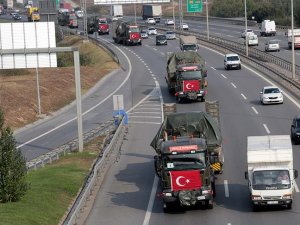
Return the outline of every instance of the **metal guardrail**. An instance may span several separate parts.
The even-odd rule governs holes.
[[[125,125],[123,125],[123,119],[119,124],[119,125],[112,139],[107,147],[94,165],[81,191],[73,205],[68,214],[62,223],[66,225],[72,225],[83,224],[87,217],[87,212],[86,208],[90,208],[93,204],[94,200],[93,199],[98,191],[104,178],[106,173],[109,169],[112,164],[119,160],[121,151],[121,147],[125,135],[126,129]]]

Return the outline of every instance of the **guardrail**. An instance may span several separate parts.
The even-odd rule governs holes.
[[[88,215],[86,208],[91,208],[93,204],[95,196],[99,189],[104,178],[106,173],[109,169],[115,162],[119,160],[121,152],[121,147],[126,131],[126,126],[124,125],[122,120],[119,125],[112,139],[109,144],[104,150],[103,154],[99,156],[98,160],[95,163],[83,187],[76,200],[70,209],[64,220],[61,224],[68,225],[72,225],[83,224],[86,219]]]

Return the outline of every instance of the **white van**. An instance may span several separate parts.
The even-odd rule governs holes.
[[[247,38],[248,42],[248,46],[258,46],[258,39],[257,35],[253,34],[249,35]],[[245,42],[246,44],[246,41]]]
[[[268,20],[264,20],[261,24],[261,30],[260,32],[261,36],[275,36],[276,34],[276,26],[275,21]]]
[[[238,55],[234,53],[229,53],[225,55],[224,62],[224,66],[225,70],[230,69],[239,69],[240,71],[241,67],[241,63],[240,59]]]

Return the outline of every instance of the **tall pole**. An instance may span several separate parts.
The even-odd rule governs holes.
[[[182,31],[182,20],[183,18],[182,19],[183,15],[182,12],[183,14],[182,9],[182,0],[179,0],[179,23],[180,31]]]
[[[136,3],[134,3],[134,16],[135,24],[137,24],[136,15]]]
[[[244,0],[245,14],[245,35],[246,33],[245,37],[245,41],[246,43],[245,42],[246,50],[246,56],[248,56],[248,42],[247,27],[247,11],[246,0]]]
[[[176,30],[175,19],[175,11],[174,0],[172,0],[172,6],[173,10],[172,8],[173,14],[173,19],[174,25],[173,26],[174,32]]]
[[[207,39],[209,42],[209,28],[208,13],[208,0],[206,0],[206,16],[207,30]]]
[[[292,79],[295,79],[295,58],[294,43],[294,22],[293,7],[293,0],[291,0],[291,21],[292,37]]]

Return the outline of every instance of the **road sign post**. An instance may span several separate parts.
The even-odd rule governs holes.
[[[189,13],[202,12],[202,0],[187,0],[187,12]]]

